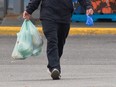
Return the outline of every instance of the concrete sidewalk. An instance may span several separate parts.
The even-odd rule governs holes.
[[[3,78],[1,79],[0,80],[0,87],[116,87],[116,74],[115,76],[116,70],[115,65],[64,65],[62,66],[63,70],[63,72],[61,80],[52,80],[49,75],[46,71],[45,65],[0,65],[0,78]]]
[[[44,36],[43,38],[44,41],[43,50],[40,56],[30,57],[24,60],[13,60],[13,58],[11,58],[11,54],[16,41],[16,36],[0,36],[0,83],[0,87],[116,87],[116,35],[78,35],[74,36],[70,36],[67,38],[67,42],[64,49],[64,53],[61,59],[61,64],[62,72],[61,76],[62,76],[61,80],[52,80],[47,70],[46,46],[47,42],[45,38]]]

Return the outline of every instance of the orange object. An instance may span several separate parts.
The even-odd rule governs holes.
[[[109,2],[116,3],[116,0],[109,0]]]
[[[106,6],[102,8],[102,13],[108,14],[113,12],[112,11],[112,10],[110,6],[109,0],[101,0],[106,3]]]
[[[108,14],[112,13],[112,11],[111,7],[106,7],[102,8],[102,13],[107,14]]]
[[[115,8],[116,4],[116,0],[91,0],[92,2],[93,7],[95,12],[100,13],[108,14],[111,13],[115,13],[116,11],[116,6]]]

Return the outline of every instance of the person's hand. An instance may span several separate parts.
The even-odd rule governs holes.
[[[94,12],[92,8],[86,10],[86,15],[93,15]]]
[[[23,18],[27,20],[29,20],[31,16],[27,11],[24,11],[23,14]]]

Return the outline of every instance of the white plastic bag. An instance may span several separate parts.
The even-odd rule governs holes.
[[[28,20],[28,22],[26,19],[23,23],[23,24],[19,33],[17,33],[17,40],[14,48],[12,53],[12,57],[15,59],[24,59],[30,56],[35,56],[39,55],[42,49],[43,43],[42,37],[40,35],[37,29],[32,23],[32,22]]]
[[[23,24],[19,33],[17,33],[17,39],[16,44],[13,51],[12,56],[14,59],[24,59],[32,55],[33,50],[32,37],[30,32],[30,28],[29,30],[26,20],[23,22]]]
[[[40,54],[42,49],[43,44],[43,40],[39,32],[35,26],[33,25],[31,21],[27,21],[28,26],[30,29],[31,34],[32,36],[33,50],[33,55],[35,56]]]
[[[15,59],[24,59],[24,58],[20,53],[18,50],[18,46],[19,38],[17,33],[17,40],[14,47],[12,54],[12,57]]]

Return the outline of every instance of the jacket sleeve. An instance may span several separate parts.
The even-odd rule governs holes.
[[[29,1],[27,8],[26,6],[26,11],[30,14],[32,14],[38,7],[41,1],[42,0],[30,0],[30,3]]]
[[[83,9],[88,9],[93,8],[91,1],[92,0],[78,0],[81,6],[85,8]]]

